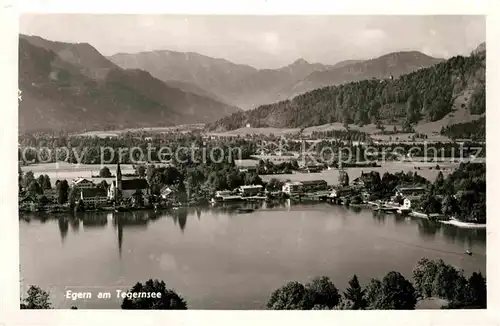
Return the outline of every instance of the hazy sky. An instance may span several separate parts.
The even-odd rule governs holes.
[[[119,52],[131,53],[154,50],[169,50],[185,52],[195,52],[214,57],[224,58],[237,63],[248,64],[258,68],[275,68],[289,64],[300,57],[312,62],[331,64],[348,59],[368,59],[391,52],[403,50],[417,50],[433,56],[448,57],[459,54],[468,54],[480,43],[486,40],[485,18],[481,16],[219,16],[141,15],[49,14],[25,15],[20,18],[20,33],[36,35],[52,40],[71,42],[88,42],[106,56]]]

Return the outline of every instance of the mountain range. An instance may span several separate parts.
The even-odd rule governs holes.
[[[137,69],[122,69],[110,61],[88,43],[73,43],[53,42],[34,36],[19,35],[19,88],[22,92],[22,100],[19,105],[19,131],[63,130],[74,131],[130,128],[135,127],[165,126],[189,123],[203,123],[214,121],[223,116],[240,111],[237,107],[222,103],[195,85],[179,82],[166,83],[154,77],[148,72]]]
[[[327,86],[334,86],[363,80],[397,78],[404,75],[443,63],[444,59],[434,58],[417,51],[397,52],[366,60],[346,60],[333,65],[312,63],[300,58],[288,65],[277,69],[260,69],[218,58],[213,58],[192,52],[184,53],[164,50],[129,54],[121,53],[106,57],[89,44],[56,42],[35,36],[19,35],[19,87],[23,94],[23,100],[19,106],[19,127],[21,131],[48,130],[67,130],[72,131],[117,129],[197,123],[211,123],[227,116],[243,114],[240,108],[251,109],[266,104],[291,100],[294,96]]]
[[[380,57],[368,60],[346,60],[333,65],[327,65],[319,63],[310,63],[301,58],[287,66],[276,69],[258,69],[245,65],[235,64],[223,59],[215,59],[195,53],[184,53],[169,51],[152,51],[133,54],[120,53],[107,58],[124,69],[140,69],[148,71],[155,77],[165,82],[179,81],[198,86],[214,96],[213,97],[244,109],[251,109],[260,105],[284,100],[317,88],[372,78],[396,77],[443,61],[443,59],[430,57],[420,52],[412,51],[391,53]]]
[[[456,56],[444,61],[432,58],[417,52],[404,52],[386,55],[377,59],[353,63],[337,68],[314,72],[307,76],[301,84],[308,83],[306,87],[315,89],[299,95],[294,98],[260,106],[252,110],[235,113],[207,126],[208,130],[223,131],[237,129],[250,125],[251,127],[302,128],[340,122],[346,125],[355,124],[359,126],[370,124],[380,125],[384,124],[399,124],[406,130],[411,130],[414,125],[423,122],[431,124],[440,120],[457,123],[457,118],[470,121],[479,118],[485,113],[486,101],[485,91],[486,45],[482,44],[468,56]],[[423,67],[418,62],[435,63],[427,67]],[[337,86],[316,87],[327,82]],[[380,78],[390,73],[393,78]],[[370,72],[373,77],[367,78],[366,72]],[[411,73],[404,73],[408,68]],[[346,79],[352,82],[343,83]]]

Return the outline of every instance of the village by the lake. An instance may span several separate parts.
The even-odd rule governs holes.
[[[133,33],[120,33],[114,27],[96,38],[86,19],[25,15],[19,37],[19,77],[18,186],[18,192],[20,309],[65,309],[340,310],[487,309],[486,80],[485,17],[348,17],[280,17],[280,24],[272,17],[224,17],[190,17],[182,20],[184,38],[162,37],[144,30],[141,19],[115,15],[92,16],[92,30],[123,24]],[[58,38],[45,27],[62,18],[68,37]],[[393,34],[403,21],[419,41]],[[174,17],[158,16],[152,26],[175,22]],[[260,39],[244,33],[260,29]],[[381,29],[360,28],[377,23]],[[215,40],[225,51],[208,44]],[[346,31],[335,36],[325,31]]]
[[[473,189],[457,190],[446,188],[446,183],[459,173],[471,173],[485,177],[484,144],[465,139],[454,142],[437,145],[463,156],[459,157],[408,157],[407,153],[387,151],[400,145],[387,146],[382,153],[369,153],[370,161],[336,162],[330,167],[315,154],[323,148],[312,153],[288,152],[247,153],[248,158],[234,160],[215,168],[233,173],[224,180],[213,179],[202,180],[203,176],[195,175],[199,170],[183,171],[170,160],[161,162],[125,164],[128,173],[123,173],[119,162],[105,166],[101,164],[85,164],[61,162],[34,164],[35,174],[24,161],[19,161],[19,208],[21,212],[44,212],[125,211],[145,209],[171,209],[187,206],[291,200],[293,202],[310,201],[321,201],[348,206],[361,206],[378,211],[391,212],[450,223],[464,227],[485,227],[485,215],[461,214],[457,209],[469,194],[478,195]],[[257,147],[259,143],[277,138],[273,136],[263,136],[259,139],[227,136],[208,136],[214,144],[222,142],[229,146],[243,140],[250,147]],[[368,144],[361,143],[352,146],[352,141],[334,141],[336,148],[348,145],[355,153]],[[153,139],[141,131],[138,139],[148,141]],[[303,149],[307,140],[291,140],[289,144],[300,143]],[[324,140],[322,146],[332,145],[332,141]],[[47,175],[55,172],[59,175],[60,179]],[[462,204],[471,208],[476,202]],[[377,161],[376,156],[384,159],[383,163]],[[167,180],[157,181],[159,175]],[[23,155],[30,156],[29,151],[25,151]],[[186,140],[193,136],[186,134]]]
[[[219,228],[235,227],[244,222],[246,237],[252,233],[256,242],[261,236],[282,239],[287,231],[290,237],[306,224],[326,223],[326,233],[300,231],[300,238],[283,239],[291,251],[287,256],[274,256],[279,261],[293,258],[299,261],[310,255],[292,250],[301,237],[314,242],[314,250],[322,250],[318,246],[345,227],[337,218],[360,219],[359,214],[370,216],[379,223],[387,220],[406,227],[404,237],[386,224],[382,239],[375,230],[371,235],[376,244],[372,249],[395,242],[396,246],[383,253],[378,250],[371,255],[394,255],[393,251],[418,251],[417,256],[399,266],[408,272],[421,256],[443,258],[469,273],[479,271],[485,274],[486,233],[484,144],[463,140],[436,144],[445,154],[440,157],[411,157],[403,152],[394,152],[393,148],[407,146],[415,150],[419,143],[400,143],[396,145],[357,142],[353,143],[349,132],[339,133],[339,139],[308,142],[305,136],[290,135],[285,144],[291,149],[284,153],[271,149],[266,151],[258,144],[283,141],[283,137],[269,135],[227,136],[204,135],[200,130],[186,132],[180,138],[177,132],[153,133],[142,131],[129,131],[120,137],[71,136],[71,141],[90,142],[97,148],[110,142],[131,142],[139,146],[169,144],[174,136],[180,146],[198,142],[201,147],[196,152],[186,152],[179,160],[200,158],[205,149],[225,148],[228,158],[232,147],[238,146],[244,156],[229,162],[215,163],[178,163],[175,158],[165,161],[132,163],[128,161],[98,164],[60,162],[27,164],[20,160],[19,177],[19,208],[22,243],[29,247],[43,245],[48,228],[60,231],[61,242],[46,245],[59,247],[61,257],[72,253],[67,238],[78,237],[93,248],[90,232],[99,232],[103,237],[108,225],[113,225],[115,235],[108,234],[118,242],[117,264],[133,264],[128,268],[140,275],[150,275],[150,269],[176,274],[170,282],[175,289],[182,288],[183,268],[177,262],[180,258],[164,252],[177,252],[184,246],[198,248],[183,259],[198,261],[199,253],[220,261],[219,252],[208,248],[230,241],[236,250],[222,263],[231,264],[231,256],[243,250],[251,250],[251,261],[265,261],[282,244],[261,253],[255,242],[237,238],[226,239],[226,230],[219,239],[213,238]],[[75,274],[61,275],[59,286],[49,281],[48,275],[38,269],[27,272],[23,274],[34,283],[56,287],[51,296],[59,307],[97,308],[102,307],[116,308],[119,304],[114,300],[100,300],[95,296],[77,300],[66,300],[64,294],[70,290],[61,285],[75,283]],[[153,228],[166,231],[172,228],[182,231],[175,244],[162,237],[154,241],[168,246],[158,252],[159,265],[143,262],[144,269],[131,260],[138,245],[146,251],[151,245],[150,240],[138,239],[141,243],[126,251],[127,232],[154,232]],[[269,289],[258,291],[242,289],[255,298],[254,302],[229,296],[219,301],[212,301],[189,286],[184,292],[193,308],[212,309],[263,309]],[[317,153],[327,146],[349,148],[355,153],[368,147],[379,148],[380,152],[370,154],[366,161],[347,161],[339,156],[325,164]],[[96,272],[71,291],[96,291],[91,285],[98,282],[104,270],[98,263],[89,263]],[[429,294],[429,299],[422,298],[417,305],[422,308],[438,308],[454,300]],[[239,287],[218,277],[210,276],[214,284],[221,285],[211,294],[227,296],[231,287]],[[446,246],[428,241],[428,233],[440,235]],[[126,292],[128,287],[114,279],[111,286],[96,290],[109,291],[119,285]],[[154,226],[157,222],[171,218],[177,226]],[[193,217],[198,225],[194,240],[189,235]],[[277,287],[283,282],[255,278],[256,283],[270,281],[269,287]],[[354,239],[348,238],[334,250],[344,250]],[[420,230],[417,239],[407,242],[405,238],[411,237],[411,230]],[[282,270],[269,262],[268,268],[275,272]],[[187,278],[211,275],[202,271]],[[35,235],[38,241],[29,240],[25,232]],[[204,223],[211,225],[205,231],[197,230]],[[203,241],[208,247],[203,250],[195,243]],[[347,266],[351,265],[347,256],[340,261]],[[85,162],[99,158],[86,154]],[[450,157],[454,152],[461,153],[461,158]],[[282,221],[277,230],[273,226],[277,220]],[[460,238],[450,237],[450,232],[460,234]],[[368,231],[373,225],[359,225]],[[24,258],[37,260],[34,256],[26,254]],[[142,226],[142,231],[134,231],[134,226]],[[69,225],[76,233],[68,235]],[[242,271],[238,283],[246,276]],[[24,155],[31,159],[30,149]],[[27,260],[24,266],[33,266]],[[357,275],[364,276],[360,270]]]

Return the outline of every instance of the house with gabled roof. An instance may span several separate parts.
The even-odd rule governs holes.
[[[94,188],[96,185],[90,180],[80,177],[75,179],[74,179],[72,183],[74,187],[79,189],[90,188]]]
[[[418,199],[427,193],[427,188],[423,186],[397,186],[395,190],[395,195],[396,197],[409,198],[414,200]]]

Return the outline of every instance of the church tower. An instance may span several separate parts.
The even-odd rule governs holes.
[[[122,175],[119,161],[117,164],[117,167],[115,181],[116,188],[115,191],[115,200],[119,199],[118,198],[118,194],[121,193],[122,189]]]

